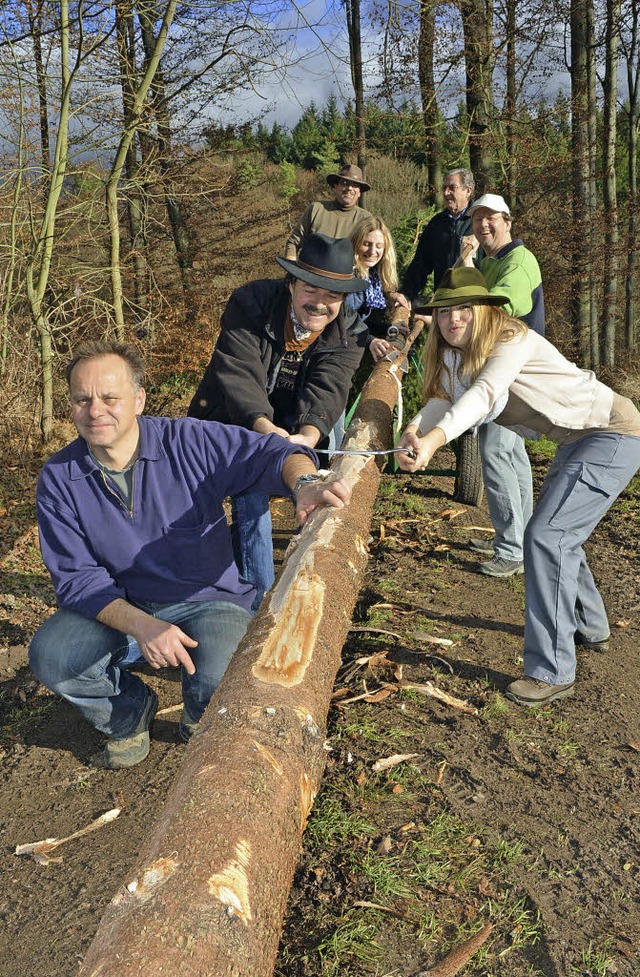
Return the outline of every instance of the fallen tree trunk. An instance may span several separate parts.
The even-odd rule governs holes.
[[[334,468],[351,482],[354,498],[347,509],[318,511],[303,528],[274,588],[269,592],[232,660],[192,742],[156,827],[142,851],[137,867],[107,908],[80,970],[80,977],[179,977],[268,977],[272,974],[289,890],[301,847],[301,839],[325,765],[326,720],[336,672],[367,559],[367,538],[380,474],[370,457],[346,456]],[[390,448],[392,413],[398,390],[399,362],[378,365],[364,389],[360,410],[349,426],[347,447]]]

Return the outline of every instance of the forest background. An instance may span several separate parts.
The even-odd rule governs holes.
[[[192,382],[209,355],[221,308],[236,284],[229,263],[233,234],[221,246],[210,235],[222,199],[241,218],[253,215],[257,276],[275,274],[271,259],[284,242],[269,239],[259,212],[268,204],[290,223],[309,201],[325,192],[324,176],[346,160],[361,163],[373,187],[365,206],[385,219],[394,233],[402,263],[408,261],[419,231],[440,203],[440,184],[445,168],[470,164],[481,190],[503,192],[515,214],[515,230],[538,257],[543,273],[552,339],[585,367],[633,370],[638,328],[638,158],[640,47],[638,6],[630,0],[549,2],[544,5],[512,0],[410,0],[386,4],[361,0],[332,4],[229,2],[178,5],[177,0],[77,3],[30,0],[0,9],[0,116],[3,121],[0,244],[0,359],[2,416],[11,433],[50,439],[66,408],[60,365],[81,338],[114,335],[139,342],[148,354],[154,385],[181,387]],[[230,124],[228,111],[263,84],[290,99],[292,77],[305,74],[309,35],[315,40],[310,78],[321,60],[329,77],[349,68],[354,97],[306,106],[292,129],[257,118]]]
[[[182,414],[215,342],[220,314],[232,290],[250,278],[280,274],[273,256],[282,252],[289,227],[309,201],[327,194],[326,175],[346,160],[363,164],[372,187],[365,206],[389,223],[405,265],[424,224],[440,205],[441,175],[451,166],[472,165],[480,190],[504,192],[515,214],[514,230],[539,258],[546,292],[549,336],[563,351],[637,399],[638,273],[637,269],[640,10],[634,2],[462,0],[457,3],[239,3],[29,2],[0,5],[0,418],[3,433],[0,472],[0,636],[12,677],[0,689],[0,757],[3,761],[2,845],[69,832],[103,809],[113,790],[106,779],[90,783],[86,760],[96,745],[61,703],[38,687],[25,667],[28,639],[56,602],[38,553],[34,505],[35,480],[43,459],[72,436],[63,371],[69,352],[81,339],[117,336],[140,345],[149,363],[148,411]],[[430,768],[451,809],[499,830],[495,861],[515,860],[515,889],[495,881],[475,828],[456,829],[478,872],[478,892],[468,898],[466,858],[462,884],[420,881],[426,932],[436,899],[440,922],[428,958],[478,925],[487,899],[500,904],[491,973],[577,975],[637,972],[637,704],[637,670],[629,667],[638,646],[637,491],[619,503],[596,544],[595,563],[617,632],[610,660],[581,662],[581,693],[563,711],[517,716],[500,708],[500,692],[519,663],[522,594],[517,581],[502,581],[489,610],[485,585],[464,556],[466,533],[475,531],[481,509],[453,515],[443,492],[419,485],[416,499],[389,477],[374,530],[378,552],[354,622],[367,628],[390,625],[415,650],[428,630],[461,642],[450,665],[427,673],[484,709],[482,727],[403,703],[390,707],[377,741],[369,741],[370,717],[346,713],[326,778],[350,774],[353,752],[366,771],[389,743],[424,755],[426,775],[417,780],[430,805],[406,800],[417,774],[407,774],[405,795],[389,784],[398,850],[408,817],[449,825],[435,813]],[[105,905],[136,855],[145,826],[181,758],[170,735],[152,744],[158,762],[126,780],[127,828],[65,861],[65,873],[38,877],[41,866],[16,867],[6,858],[0,915],[8,933],[0,973],[72,974]],[[368,834],[362,842],[348,834],[302,863],[279,973],[361,973],[360,952],[373,953],[361,923],[348,947],[356,969],[347,970],[336,949],[345,905],[374,892],[345,860],[355,848],[371,863]],[[422,949],[401,930],[396,944],[383,929],[380,942],[391,947],[390,967]],[[315,81],[317,104],[300,106],[298,122],[285,127],[279,110],[301,99]],[[279,121],[246,113],[260,91],[268,91]],[[348,666],[379,638],[356,633],[344,655]],[[394,739],[405,708],[420,737]],[[413,841],[399,867],[405,882],[416,863]],[[409,658],[406,674],[423,682],[426,668]],[[356,793],[351,814],[362,820],[362,795]],[[539,909],[543,935],[530,925]],[[549,461],[537,459],[537,482]],[[336,807],[330,795],[319,814]],[[452,845],[438,843],[448,861]]]

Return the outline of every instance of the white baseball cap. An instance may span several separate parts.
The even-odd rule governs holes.
[[[511,218],[510,210],[503,197],[492,193],[488,193],[483,195],[473,202],[468,211],[469,217],[479,208],[486,208],[495,213],[501,213],[507,217]]]

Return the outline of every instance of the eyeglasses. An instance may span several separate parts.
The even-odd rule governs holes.
[[[341,178],[336,181],[335,185],[340,186],[357,189],[358,185],[348,180]]]
[[[443,191],[445,190],[449,190],[454,191],[463,188],[462,184],[447,184],[443,185]]]

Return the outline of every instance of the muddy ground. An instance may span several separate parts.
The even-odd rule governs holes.
[[[342,973],[408,976],[430,967],[447,947],[489,920],[495,927],[481,955],[462,972],[477,977],[640,975],[640,733],[638,729],[640,572],[637,555],[640,492],[627,492],[588,544],[591,563],[610,611],[613,635],[609,654],[581,653],[576,696],[541,710],[521,710],[499,694],[521,670],[523,579],[491,580],[472,572],[477,558],[465,546],[474,526],[489,526],[486,511],[453,504],[451,478],[384,476],[373,526],[367,580],[359,600],[330,717],[331,752],[317,810],[334,794],[346,799],[351,822],[363,825],[348,839],[338,831],[321,834],[312,814],[307,841],[293,886],[277,970],[280,977]],[[132,771],[101,771],[87,765],[100,740],[66,705],[37,685],[24,662],[30,634],[52,605],[52,593],[35,554],[36,532],[31,524],[4,542],[0,596],[0,860],[0,976],[10,977],[73,977],[105,907],[126,875],[161,806],[186,749],[176,741],[178,711],[161,712],[154,725],[150,759]],[[382,852],[410,878],[413,864],[403,862],[445,817],[473,853],[460,872],[451,829],[444,869],[404,891],[385,888],[361,867]],[[378,701],[346,701],[389,680],[389,672],[357,665],[357,659],[377,653],[402,666],[403,681],[433,684],[479,710],[475,716],[416,691],[395,692]],[[16,844],[69,835],[116,805],[123,810],[117,821],[52,852],[61,859],[46,866],[13,854]],[[332,937],[354,913],[373,949],[362,954],[354,944],[338,947]],[[180,705],[180,688],[171,672],[147,677],[159,694],[161,710]],[[417,755],[400,774],[373,775],[370,767],[377,758],[397,753]],[[474,865],[490,849],[511,853],[475,873]],[[549,463],[543,458],[534,463],[538,481]],[[385,909],[353,908],[367,900]],[[428,909],[432,935],[427,940],[424,919]],[[433,637],[454,642],[434,645]]]

